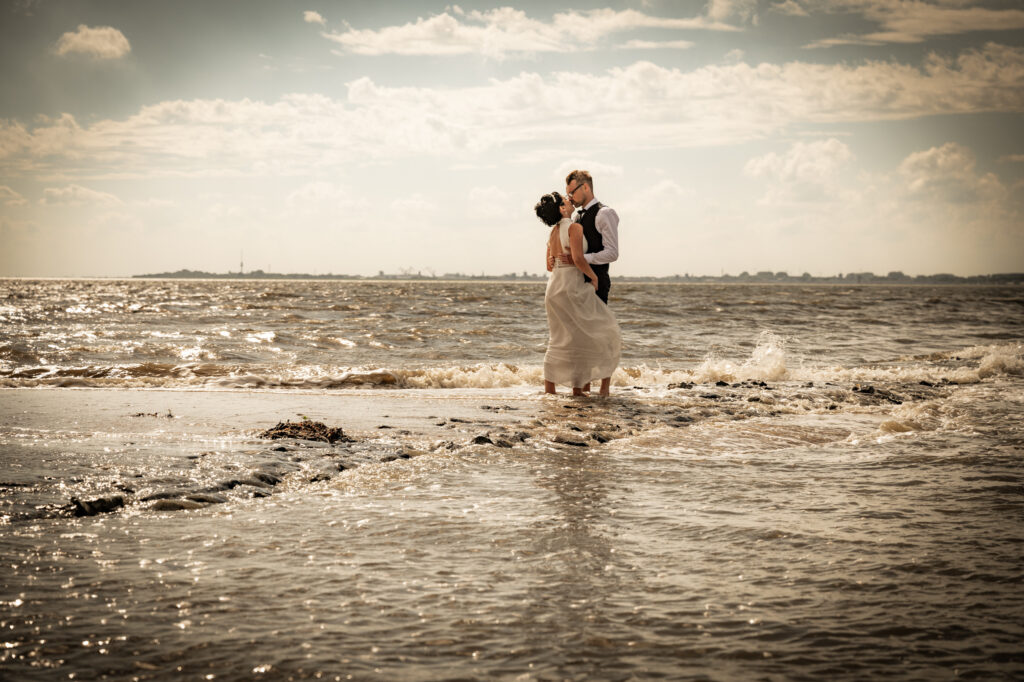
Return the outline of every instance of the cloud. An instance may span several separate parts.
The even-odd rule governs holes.
[[[771,153],[749,160],[744,168],[744,173],[751,177],[769,179],[771,186],[761,203],[790,203],[804,201],[837,200],[843,192],[837,178],[840,172],[854,156],[848,145],[834,138],[806,143],[800,141],[794,144],[783,154]]]
[[[757,23],[757,0],[708,0],[706,16],[713,21],[720,22],[726,22],[732,19],[738,19],[744,22]]]
[[[677,41],[657,41],[631,40],[624,43],[614,46],[618,49],[688,49],[694,46],[694,42],[681,40]]]
[[[28,202],[20,194],[9,187],[8,186],[0,185],[0,202],[3,202],[7,206],[19,206],[26,205]]]
[[[792,16],[809,16],[808,12],[794,0],[784,0],[775,4],[770,7],[771,11]]]
[[[308,11],[304,11],[303,18],[306,23],[314,23],[322,25],[326,25],[326,20],[319,13],[315,11]]]
[[[82,206],[90,205],[107,206],[121,205],[123,202],[114,195],[89,189],[78,185],[71,184],[60,188],[45,188],[43,197],[40,202],[47,205]]]
[[[98,59],[115,59],[120,58],[129,53],[131,48],[128,40],[120,30],[107,26],[91,28],[83,24],[78,26],[77,31],[64,33],[56,44],[57,54],[63,56],[74,53],[80,53]]]
[[[951,142],[909,156],[900,164],[899,173],[904,178],[909,195],[915,199],[955,203],[1000,202],[1006,197],[1007,191],[996,175],[989,173],[979,175],[976,171],[976,162],[973,152],[964,146]]]
[[[733,31],[735,27],[720,20],[703,17],[681,19],[654,17],[635,10],[600,9],[580,12],[576,11],[555,14],[550,22],[529,18],[525,12],[509,7],[467,12],[455,7],[438,14],[401,25],[388,26],[377,30],[349,28],[345,31],[322,34],[339,46],[339,52],[367,55],[452,55],[479,54],[494,58],[526,53],[564,53],[608,47],[609,36],[638,29],[703,30]],[[677,48],[684,47],[685,41],[668,41],[657,46]],[[649,42],[643,46],[648,48],[656,44]]]
[[[821,48],[839,45],[880,45],[894,43],[919,43],[931,37],[981,31],[1004,31],[1024,28],[1024,9],[995,9],[983,7],[970,0],[929,3],[918,0],[829,0],[825,2],[809,2],[805,0],[801,9],[815,13],[858,13],[866,20],[878,25],[879,30],[861,34],[846,34],[809,43],[806,47]],[[792,10],[793,0],[783,3]]]
[[[798,132],[801,126],[908,119],[937,115],[1024,110],[1024,48],[990,45],[952,57],[930,56],[920,68],[888,60],[853,65],[792,62],[780,65],[739,62],[711,65],[688,71],[666,68],[644,61],[598,73],[557,72],[545,75],[527,72],[475,86],[434,89],[423,87],[387,87],[364,77],[349,83],[346,98],[298,93],[274,101],[224,100],[169,101],[147,106],[128,118],[99,120],[84,127],[68,114],[31,125],[0,119],[0,177],[60,178],[67,181],[136,176],[275,176],[300,175],[418,156],[446,157],[454,164],[476,163],[484,151],[528,145],[532,149],[584,149],[596,159],[605,150],[696,147],[734,144]],[[588,101],[587,109],[567,117],[566,102]]]
[[[854,156],[843,142],[833,138],[826,140],[807,143],[797,142],[784,154],[771,153],[752,159],[745,165],[744,172],[753,177],[769,177],[776,180],[787,182],[793,181],[819,183],[834,176],[837,170]]]

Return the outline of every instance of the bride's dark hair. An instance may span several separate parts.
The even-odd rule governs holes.
[[[557,191],[543,196],[535,206],[535,212],[539,219],[549,226],[555,225],[561,218],[560,208],[564,202],[563,198]]]

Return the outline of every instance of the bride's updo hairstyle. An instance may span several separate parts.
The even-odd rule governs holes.
[[[543,196],[535,206],[536,215],[548,226],[552,226],[559,222],[562,217],[561,215],[560,208],[564,202],[563,198],[557,191]]]

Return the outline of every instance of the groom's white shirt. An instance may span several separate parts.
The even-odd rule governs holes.
[[[596,252],[584,254],[585,260],[592,265],[612,263],[618,259],[618,237],[617,230],[619,219],[614,209],[603,205],[595,217],[595,227],[602,236],[603,250]],[[582,207],[581,211],[588,209],[599,201],[595,198]]]

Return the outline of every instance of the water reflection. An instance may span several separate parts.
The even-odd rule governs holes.
[[[550,513],[541,515],[531,526],[531,550],[537,559],[538,580],[534,582],[523,618],[534,633],[535,643],[542,648],[557,644],[560,658],[553,660],[548,656],[547,662],[560,670],[571,667],[578,675],[581,665],[594,664],[602,658],[601,651],[611,647],[610,626],[618,621],[623,565],[620,556],[621,538],[610,520],[614,513],[609,482],[621,478],[613,459],[605,454],[581,449],[551,453],[535,473],[536,486],[550,492]]]

